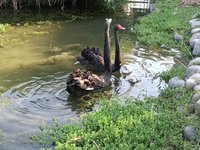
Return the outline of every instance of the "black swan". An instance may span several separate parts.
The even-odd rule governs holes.
[[[88,48],[84,48],[81,53],[81,57],[77,57],[77,59],[80,63],[81,65],[86,66],[88,70],[97,71],[105,71],[104,62],[103,56],[100,51],[99,48],[92,48],[86,47]],[[116,62],[112,63],[112,72],[115,72],[120,70],[121,65],[120,54],[120,50],[118,36],[118,30],[124,30],[126,29],[122,26],[118,24],[119,25],[115,25],[114,31],[115,45],[115,61]]]
[[[103,58],[105,63],[105,70],[103,74],[99,76],[95,74],[94,74],[90,71],[81,71],[80,69],[76,69],[74,72],[69,75],[67,82],[67,87],[66,89],[70,94],[75,95],[79,95],[86,94],[92,91],[98,90],[103,88],[109,86],[110,82],[112,69],[111,66],[111,61],[110,54],[111,52],[109,35],[110,25],[112,21],[111,17],[110,19],[106,19],[106,21],[104,25],[104,54]]]

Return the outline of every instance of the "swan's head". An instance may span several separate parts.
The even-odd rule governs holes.
[[[105,28],[109,30],[111,22],[112,22],[112,18],[108,18],[110,19],[106,18],[105,24]]]
[[[121,26],[123,25],[118,24],[116,26],[115,24],[115,29],[116,31],[121,30],[125,30],[125,27]]]

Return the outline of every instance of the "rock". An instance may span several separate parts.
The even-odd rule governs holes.
[[[192,53],[192,54],[196,56],[200,56],[200,41],[197,41],[194,46]]]
[[[131,66],[127,65],[123,65],[120,71],[121,71],[121,75],[122,73],[125,77],[126,76],[132,73],[132,69]]]
[[[200,57],[198,57],[196,58],[191,61],[190,60],[189,66],[196,65],[200,65]]]
[[[186,111],[184,106],[178,106],[177,109],[178,112],[185,113]]]
[[[196,136],[196,130],[194,126],[190,125],[188,126],[186,126],[183,132],[183,138],[187,140],[191,140],[195,138]]]
[[[200,26],[200,19],[198,18],[194,19],[193,19],[189,21],[189,23],[193,29],[194,28]]]
[[[200,85],[198,85],[194,87],[194,91],[199,92],[200,92]]]
[[[194,48],[194,46],[196,43],[196,42],[200,41],[200,39],[192,38],[189,40],[189,44],[191,48]]]
[[[199,100],[200,100],[200,92],[199,92],[195,94],[194,94],[192,98],[192,101],[195,102]]]
[[[169,87],[173,88],[184,87],[185,85],[185,81],[181,79],[178,78],[178,77],[174,77],[170,79],[168,85]]]
[[[193,89],[196,85],[196,84],[195,80],[191,79],[187,79],[189,80],[186,80],[186,88],[189,90],[193,90]]]
[[[195,28],[191,30],[191,34],[200,33],[200,28]]]
[[[200,84],[200,73],[195,73],[197,74],[194,74],[189,78],[186,80],[186,88],[190,90],[193,90],[194,87]]]
[[[179,41],[183,40],[183,36],[179,34],[174,34],[174,39],[179,42]]]
[[[182,97],[182,93],[177,93],[175,97],[177,98],[175,99],[180,99]]]
[[[188,109],[188,113],[194,114],[195,112],[195,105],[194,104],[190,104]]]
[[[200,100],[198,100],[195,104],[195,110],[196,114],[200,115]]]
[[[200,33],[197,33],[193,34],[191,38],[198,39],[200,39]]]
[[[128,79],[129,83],[134,84],[142,80],[137,76],[139,75],[132,73],[130,74]]]
[[[199,73],[200,73],[200,66],[196,65],[192,65],[194,66],[189,66],[186,71],[186,74],[187,78],[188,78],[194,74]]]

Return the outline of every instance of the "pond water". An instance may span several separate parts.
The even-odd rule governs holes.
[[[44,23],[40,22],[33,25],[16,25],[12,30],[5,34],[0,34],[0,91],[4,91],[0,96],[0,150],[31,150],[39,149],[38,145],[25,144],[31,133],[37,132],[39,125],[43,122],[51,122],[54,116],[59,121],[65,122],[70,118],[76,118],[82,112],[86,110],[91,110],[92,103],[87,96],[80,98],[69,95],[66,91],[66,80],[69,73],[80,66],[76,63],[76,57],[79,56],[82,48],[87,46],[94,46],[102,49],[103,45],[103,26],[105,18],[104,16],[101,17],[93,17],[81,20],[74,21],[58,22],[53,23],[49,22]],[[120,71],[114,74],[113,73],[111,87],[102,92],[90,96],[98,97],[100,95],[128,95],[133,97],[142,99],[146,96],[158,96],[161,88],[162,90],[167,84],[159,78],[155,76],[163,71],[170,69],[174,63],[174,59],[172,54],[172,50],[160,49],[148,49],[140,47],[138,43],[134,40],[134,34],[130,34],[131,28],[130,24],[135,24],[136,19],[132,17],[113,17],[113,21],[112,25],[119,23],[126,27],[127,31],[123,31],[119,33],[122,56],[122,67]],[[142,80],[135,84],[130,83],[129,80],[135,73]],[[128,75],[123,74],[124,65],[131,69],[132,73]],[[111,33],[111,43],[114,50],[113,34]]]

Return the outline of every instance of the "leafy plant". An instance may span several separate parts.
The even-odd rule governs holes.
[[[194,149],[196,146],[196,141],[187,142],[182,139],[182,130],[189,122],[198,127],[199,120],[196,118],[188,118],[187,114],[179,112],[177,109],[178,106],[187,104],[191,96],[191,93],[184,89],[168,89],[163,91],[162,90],[160,97],[156,98],[148,98],[143,101],[132,100],[130,97],[116,97],[110,101],[110,100],[105,99],[98,109],[82,118],[82,120],[79,124],[57,125],[59,126],[50,127],[49,134],[51,140],[57,150],[95,149],[104,149],[108,150],[113,149],[130,149],[143,150],[150,149],[148,150],[169,149]],[[177,93],[181,93],[181,97],[178,101],[176,97]]]

